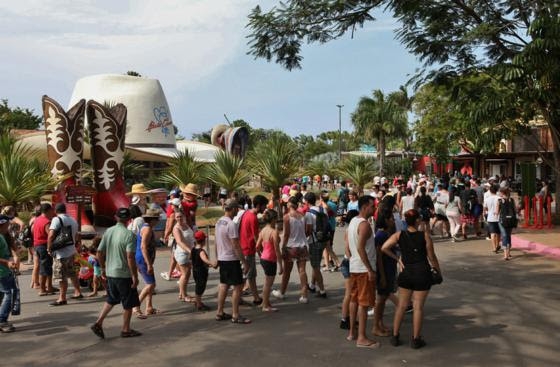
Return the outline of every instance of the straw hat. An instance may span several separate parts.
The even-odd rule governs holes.
[[[128,196],[142,194],[147,194],[149,190],[144,186],[145,185],[141,183],[139,184],[133,184],[132,187],[131,192],[125,194]]]
[[[197,185],[192,183],[190,183],[186,185],[183,184],[179,186],[180,190],[184,193],[193,195],[198,196],[200,196],[197,191],[198,191]]]
[[[161,211],[157,209],[152,208],[148,209],[147,209],[145,214],[141,216],[144,218],[150,219],[152,218],[159,219]]]

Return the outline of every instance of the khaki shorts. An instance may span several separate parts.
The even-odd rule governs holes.
[[[53,273],[53,279],[56,280],[66,280],[64,279],[75,277],[76,273],[74,265],[74,256],[70,256],[70,257],[58,259],[54,258]]]
[[[350,276],[351,302],[356,302],[359,306],[368,307],[373,307],[375,304],[375,281],[370,281],[368,278],[368,273],[351,273]]]

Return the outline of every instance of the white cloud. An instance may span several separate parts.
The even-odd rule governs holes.
[[[249,10],[254,3],[246,0],[213,0],[209,1],[195,0],[183,1],[179,0],[89,1],[81,0],[75,1],[34,0],[30,1],[9,1],[0,3],[0,41],[3,46],[3,55],[11,56],[8,61],[4,56],[0,61],[0,73],[22,73],[21,67],[25,66],[27,76],[23,83],[29,82],[56,74],[65,85],[85,75],[101,73],[122,73],[133,69],[144,75],[160,79],[167,93],[195,84],[202,78],[215,72],[232,58],[237,50],[245,45],[242,32]]]

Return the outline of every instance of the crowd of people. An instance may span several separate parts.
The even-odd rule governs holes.
[[[436,231],[453,242],[467,239],[469,235],[481,236],[484,226],[496,254],[503,248],[505,261],[511,258],[511,230],[516,226],[518,206],[512,198],[508,185],[491,178],[487,180],[467,177],[443,177],[437,180],[421,175],[407,180],[397,176],[391,184],[386,178],[376,178],[369,193],[358,192],[345,182],[317,181],[323,191],[307,190],[307,182],[293,181],[281,188],[282,219],[273,202],[261,195],[235,198],[220,197],[224,214],[215,224],[216,261],[206,251],[206,233],[197,229],[196,216],[199,199],[210,200],[208,187],[204,187],[204,196],[199,195],[197,185],[187,184],[171,191],[165,207],[147,205],[139,187],[132,189],[131,207],[119,209],[115,215],[117,224],[92,241],[88,260],[94,271],[91,296],[96,296],[101,288],[106,289],[106,301],[97,320],[90,328],[98,336],[104,339],[103,322],[115,304],[123,304],[122,338],[140,336],[140,332],[131,328],[131,317],[143,319],[161,312],[153,303],[156,279],[154,266],[158,241],[154,232],[164,211],[167,218],[162,239],[171,249],[169,270],[160,274],[167,281],[178,275],[178,300],[193,303],[198,311],[207,311],[211,308],[202,302],[210,268],[219,269],[219,281],[215,320],[249,325],[252,320],[240,314],[240,305],[246,304],[261,308],[263,312],[277,312],[273,299],[285,299],[295,262],[299,278],[299,303],[308,304],[310,292],[318,298],[328,298],[322,271],[340,271],[346,280],[340,328],[348,330],[347,340],[354,340],[359,348],[377,348],[380,344],[366,335],[367,316],[373,314],[372,335],[389,338],[393,346],[401,345],[400,328],[405,313],[413,311],[413,328],[410,345],[419,349],[426,344],[421,334],[424,304],[433,283],[432,271],[442,274],[434,249],[432,237]],[[3,295],[0,311],[0,331],[10,332],[16,329],[8,321],[11,297],[7,296],[14,287],[19,258],[10,227],[17,224],[21,232],[30,227],[32,241],[29,254],[34,264],[31,285],[41,296],[59,294],[50,305],[54,307],[67,305],[68,279],[73,285],[72,299],[83,299],[74,260],[81,243],[77,222],[67,214],[65,205],[44,203],[39,207],[29,223],[19,223],[14,208],[4,208],[0,217],[0,291]],[[344,231],[344,257],[341,261],[334,251],[334,234],[338,226]],[[389,299],[397,306],[391,329],[383,321],[385,305]],[[262,268],[264,282],[259,293],[257,262]],[[194,297],[188,295],[187,288],[191,274],[194,279]],[[225,302],[231,287],[231,311],[225,312]],[[138,292],[139,277],[143,279],[144,287]],[[278,286],[274,288],[275,276],[281,276]],[[246,302],[242,296],[252,296],[252,302]],[[312,269],[308,274],[307,261]]]

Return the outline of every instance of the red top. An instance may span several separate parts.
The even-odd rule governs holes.
[[[247,256],[256,254],[256,239],[259,233],[259,227],[257,215],[251,210],[247,210],[242,216],[240,223],[239,237],[243,255]]]
[[[44,214],[43,214],[36,218],[33,224],[33,245],[36,246],[46,245],[48,238],[48,229],[46,229],[49,224],[51,220],[47,218]]]

